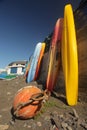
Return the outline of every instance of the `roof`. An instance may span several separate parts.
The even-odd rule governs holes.
[[[25,65],[27,61],[23,60],[25,61],[16,61],[12,62],[9,64],[7,65],[10,66],[11,66],[15,64],[18,65],[18,64]]]

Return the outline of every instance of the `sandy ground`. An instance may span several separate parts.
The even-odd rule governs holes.
[[[14,97],[16,92],[21,88],[25,86],[27,86],[30,84],[27,84],[22,76],[20,76],[12,80],[7,81],[5,80],[0,80],[0,118],[0,130],[87,130],[87,87],[85,88],[80,88],[79,91],[79,99],[77,105],[72,107],[67,105],[64,92],[63,94],[62,91],[65,88],[58,88],[58,91],[54,91],[52,95],[50,97],[47,103],[45,103],[41,111],[32,119],[25,120],[15,119],[12,117],[11,110]]]

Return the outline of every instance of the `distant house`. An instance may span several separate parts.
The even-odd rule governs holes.
[[[6,72],[6,69],[0,69],[0,73],[2,73]]]
[[[7,73],[8,74],[12,74],[23,75],[24,73],[25,66],[27,61],[16,61],[12,62],[6,67]]]

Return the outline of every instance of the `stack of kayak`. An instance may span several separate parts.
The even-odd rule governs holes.
[[[58,71],[60,66],[60,50],[61,36],[62,32],[63,18],[59,18],[56,23],[54,29],[54,30],[51,36],[50,41],[50,42],[45,40],[44,42],[37,43],[36,48],[35,46],[35,50],[32,57],[32,58],[27,65],[25,75],[26,75],[26,79],[27,83],[31,83],[30,82],[38,80],[39,83],[40,79],[41,74],[39,73],[42,73],[43,76],[45,72],[46,73],[45,84],[47,89],[52,92],[53,89],[56,83],[58,75]],[[46,65],[43,65],[44,69],[44,72],[41,72],[42,69],[42,62],[44,55],[46,55],[47,54],[48,56],[46,60],[48,61],[44,61],[47,63],[43,63],[48,65],[44,66]],[[44,77],[43,78],[44,80]]]
[[[56,84],[58,78],[61,61],[62,61],[62,64],[64,75],[66,90],[66,98],[69,105],[75,105],[77,104],[78,92],[78,59],[77,48],[76,33],[74,19],[72,6],[69,4],[65,6],[64,11],[64,18],[60,18],[57,20],[52,33],[49,41],[45,40],[44,42],[37,43],[36,47],[31,59],[26,68],[26,73],[25,71],[27,84],[33,81],[37,81],[41,83],[42,85],[44,82],[45,89],[46,89],[51,92],[52,92]],[[73,73],[74,71],[74,75]],[[49,37],[48,38],[49,40]]]
[[[87,24],[85,24],[85,28],[80,28],[78,27],[82,26],[82,22],[78,20],[80,14],[83,8],[87,7],[87,2],[86,0],[86,7],[83,3],[82,5],[84,5],[84,7],[80,5],[78,9],[74,13],[71,4],[66,5],[64,9],[64,18],[59,18],[56,22],[53,32],[42,42],[37,43],[33,54],[30,58],[26,66],[25,74],[24,75],[27,83],[35,83],[31,81],[37,81],[36,84],[32,84],[23,88],[19,90],[15,96],[13,103],[13,109],[14,115],[23,119],[30,118],[36,115],[37,111],[41,109],[43,98],[44,100],[48,99],[48,95],[53,91],[58,79],[61,62],[62,62],[62,66],[64,75],[65,87],[67,104],[72,106],[77,104],[78,98],[78,77],[79,73],[78,69],[79,68],[83,66],[78,65],[78,54],[81,55],[78,52],[77,43],[77,36],[79,35],[79,32],[83,32],[83,29],[84,29],[86,33],[84,35],[87,42],[87,38],[86,34],[87,34]],[[38,83],[42,84],[45,87],[43,91],[38,88]],[[85,19],[87,20],[87,15],[83,14],[85,15]],[[84,43],[85,47],[87,45],[85,41]],[[77,29],[77,33],[78,35],[76,35],[76,27]],[[86,77],[87,73],[87,71],[86,70],[85,75]],[[84,49],[86,53],[86,49]],[[84,51],[82,51],[85,55]],[[85,58],[86,59],[87,59],[86,55]],[[85,65],[86,69],[87,65]],[[83,67],[84,68],[84,64]]]

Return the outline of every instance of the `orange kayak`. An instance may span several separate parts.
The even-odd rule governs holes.
[[[47,80],[46,84],[46,88],[50,91],[52,91],[55,86],[57,80],[59,68],[60,66],[60,50],[61,36],[62,30],[63,18],[61,18],[57,20],[54,30],[52,38],[49,52],[50,53],[49,56],[50,54],[49,66]]]
[[[42,43],[42,45],[39,57],[37,65],[35,74],[34,79],[35,80],[37,80],[39,73],[41,63],[44,53],[46,44],[44,43]]]

